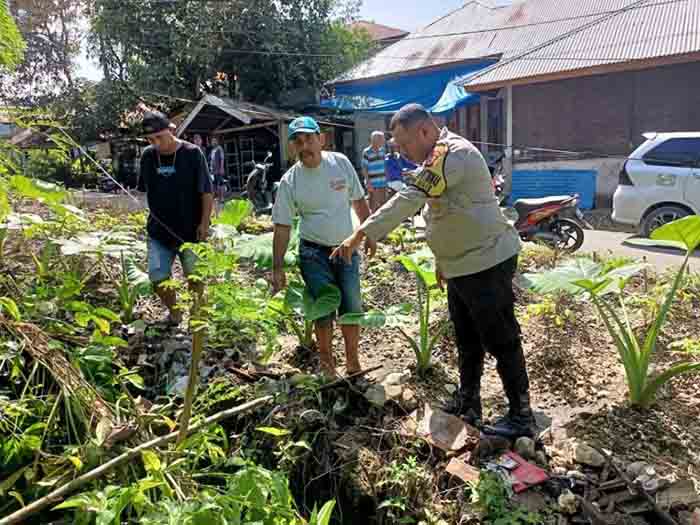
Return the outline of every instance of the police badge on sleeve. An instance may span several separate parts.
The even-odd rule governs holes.
[[[436,198],[441,196],[446,189],[447,183],[444,171],[446,158],[449,152],[448,146],[443,143],[438,143],[434,148],[430,156],[420,168],[416,171],[414,176],[411,181],[411,184],[422,191],[430,198]]]

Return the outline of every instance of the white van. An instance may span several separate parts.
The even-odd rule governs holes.
[[[618,187],[613,197],[613,221],[638,227],[642,235],[647,236],[655,229],[664,224],[689,215],[700,213],[700,132],[678,132],[674,133],[647,133],[643,135],[647,140],[631,154],[621,170]]]

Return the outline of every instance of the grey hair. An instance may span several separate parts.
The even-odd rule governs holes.
[[[371,139],[377,138],[379,137],[383,138],[385,137],[384,132],[378,130],[371,132]]]
[[[393,117],[390,124],[390,129],[393,131],[398,125],[405,129],[410,128],[417,124],[428,120],[432,121],[432,117],[425,107],[419,104],[407,104],[400,109]]]

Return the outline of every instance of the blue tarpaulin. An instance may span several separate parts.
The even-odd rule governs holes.
[[[486,61],[475,64],[454,66],[450,68],[371,81],[335,85],[335,98],[321,102],[323,106],[337,109],[380,112],[395,112],[407,103],[419,103],[435,114],[447,113],[459,107],[478,103],[479,95],[466,92],[457,82],[463,78],[493,64],[495,61]]]

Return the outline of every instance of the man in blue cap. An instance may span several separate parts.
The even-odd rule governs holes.
[[[359,254],[355,251],[347,262],[342,258],[331,259],[330,254],[353,231],[352,208],[362,222],[367,219],[370,213],[359,177],[347,157],[339,153],[323,151],[323,140],[318,123],[312,117],[299,117],[289,124],[288,138],[297,156],[298,160],[281,179],[273,211],[274,233],[273,286],[275,292],[286,288],[284,257],[288,247],[291,227],[295,216],[300,217],[300,234],[299,261],[301,274],[312,297],[317,297],[324,285],[335,285],[341,292],[340,314],[362,312],[359,270]],[[322,371],[330,377],[337,375],[332,350],[333,316],[315,322],[315,329]],[[358,326],[342,325],[346,354],[346,371],[348,375],[361,370],[358,353],[360,331]],[[376,244],[370,240],[365,245],[370,258],[376,250]]]

